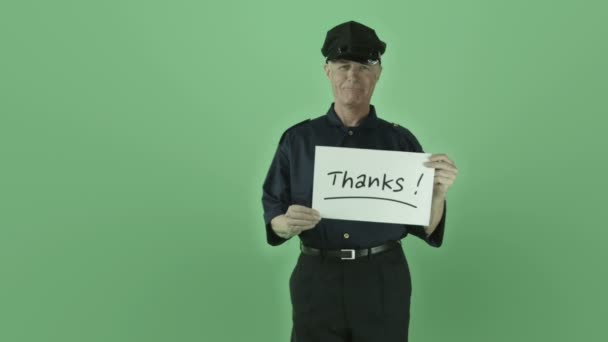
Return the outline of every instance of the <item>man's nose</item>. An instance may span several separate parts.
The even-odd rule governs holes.
[[[359,72],[358,68],[354,67],[350,67],[347,73],[348,78],[351,79],[357,79],[359,76]]]

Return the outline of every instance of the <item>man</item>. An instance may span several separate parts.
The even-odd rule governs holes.
[[[340,341],[374,342],[407,341],[408,336],[411,283],[409,268],[399,241],[409,233],[419,237],[435,248],[441,246],[444,234],[446,211],[445,201],[447,189],[454,183],[458,169],[446,154],[433,154],[424,165],[435,168],[435,173],[430,226],[424,226],[328,219],[321,219],[320,213],[311,206],[315,145],[420,152],[424,151],[415,137],[408,129],[376,117],[375,107],[369,103],[382,70],[380,59],[386,48],[373,29],[352,20],[328,30],[321,52],[326,58],[325,73],[332,86],[334,101],[325,115],[296,124],[283,133],[263,186],[263,202],[267,241],[272,246],[280,245],[297,234],[300,239],[301,253],[290,278],[290,291],[293,310],[293,326],[291,340],[300,342],[317,341],[327,342]]]

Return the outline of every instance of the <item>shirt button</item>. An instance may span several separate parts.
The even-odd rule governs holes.
[[[353,135],[353,131],[351,129],[350,131],[349,129],[348,134],[352,136]]]
[[[347,233],[344,233],[343,235],[345,239],[347,239],[351,236]]]

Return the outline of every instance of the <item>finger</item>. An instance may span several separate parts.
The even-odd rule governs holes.
[[[435,176],[434,179],[434,184],[442,184],[450,186],[453,184],[453,180],[452,179],[440,176]]]
[[[307,213],[288,211],[286,214],[287,217],[296,219],[307,220],[311,221],[320,219],[320,217]]]
[[[287,232],[291,235],[296,235],[300,233],[300,228],[296,226],[289,226],[288,224],[287,228]]]
[[[313,221],[317,221],[321,219],[321,218],[322,217],[318,216],[304,213],[294,212],[287,212],[285,215],[286,217],[303,220]]]
[[[445,162],[451,165],[455,166],[455,163],[446,155],[448,154],[434,154],[430,156],[429,157],[428,161],[440,161]]]
[[[317,225],[315,224],[309,224],[307,225],[295,226],[291,228],[288,228],[292,231],[298,234],[303,231],[312,229],[313,228]]]
[[[316,227],[316,224],[313,225],[312,223],[311,225],[305,226],[300,227],[302,231],[308,230],[312,229]]]
[[[443,169],[452,170],[454,171],[458,169],[454,166],[450,164],[440,161],[427,161],[423,163],[425,164],[424,165],[428,167],[434,167],[432,168]]]
[[[457,168],[453,161],[449,160],[441,159],[430,159],[425,162],[426,163],[433,163],[441,165],[448,165],[452,167]]]
[[[289,207],[288,211],[290,210],[294,212],[301,213],[303,213],[315,216],[320,216],[319,212],[317,210],[307,207],[300,205],[294,204]]]
[[[286,220],[288,226],[297,227],[309,226],[309,225],[318,223],[318,220],[303,220],[299,219],[287,218],[287,222]]]
[[[424,163],[425,166],[430,167],[437,169],[449,170],[457,174],[458,170],[455,166],[441,161],[437,161],[431,162],[432,161],[428,161]]]
[[[318,222],[309,222],[308,224],[304,224],[296,226],[298,229],[303,230],[308,230],[314,228],[316,225],[317,227]]]
[[[439,169],[435,171],[435,175],[436,175],[448,178],[454,180],[456,179],[456,173],[450,170],[447,170]]]

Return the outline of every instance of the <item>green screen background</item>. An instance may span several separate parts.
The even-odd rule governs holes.
[[[0,13],[0,341],[287,341],[292,327],[288,280],[299,251],[296,238],[275,249],[266,244],[262,215],[261,186],[282,131],[298,122],[325,114],[333,98],[323,71],[320,49],[327,30],[339,23],[354,19],[372,27],[388,45],[383,61],[384,71],[372,100],[381,118],[401,124],[414,132],[427,152],[448,154],[461,170],[448,195],[448,215],[444,245],[436,250],[412,235],[403,241],[414,279],[410,332],[411,341],[605,341],[607,232],[600,205],[607,191],[605,147],[607,74],[606,19],[608,6],[602,1],[247,1],[57,1],[2,1]]]

